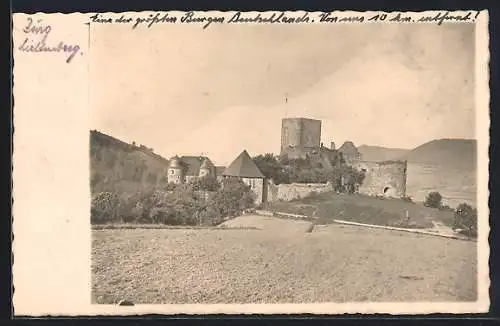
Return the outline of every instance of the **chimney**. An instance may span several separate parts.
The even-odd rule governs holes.
[[[333,142],[331,142],[331,147],[330,145],[331,150],[335,150],[336,148],[335,147],[335,143]]]

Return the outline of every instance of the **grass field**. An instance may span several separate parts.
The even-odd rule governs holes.
[[[311,216],[315,215],[318,219],[318,224],[329,223],[336,219],[362,223],[389,226],[412,228],[430,228],[433,226],[432,221],[438,221],[447,226],[452,226],[454,219],[454,214],[452,210],[443,210],[426,207],[420,203],[407,202],[399,199],[384,199],[356,194],[350,195],[339,195],[330,192],[328,193],[318,194],[309,198],[287,202],[276,202],[266,203],[264,208],[273,211]],[[404,221],[406,214],[406,210],[408,212],[409,222]]]
[[[92,231],[92,303],[115,303],[125,298],[137,304],[172,303],[273,303],[392,301],[475,301],[477,296],[476,244],[471,242],[384,230],[378,230],[336,225],[315,226],[312,232],[307,233],[307,222],[281,220],[259,217],[245,216],[239,218],[240,223],[247,221],[260,230],[222,229],[107,229]]]

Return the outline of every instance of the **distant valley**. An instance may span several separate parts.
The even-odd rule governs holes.
[[[401,158],[411,150],[405,149],[387,148],[379,146],[362,145],[357,147],[358,151],[362,154],[363,160],[370,161],[380,161],[395,160]]]
[[[400,158],[412,163],[427,164],[434,165],[447,166],[461,168],[468,168],[475,169],[477,164],[477,144],[476,140],[456,139],[442,139],[438,140],[434,140],[424,144],[410,151]]]
[[[362,145],[358,147],[359,152],[363,155],[363,160],[372,161],[397,160],[406,160],[410,163],[419,164],[424,164],[476,169],[477,145],[476,140],[458,139],[440,139],[430,141],[411,150],[388,148],[377,146]]]

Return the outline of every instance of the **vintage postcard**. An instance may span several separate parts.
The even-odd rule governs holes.
[[[14,14],[13,33],[14,64],[13,247],[14,308],[16,316],[168,314],[299,314],[388,313],[392,314],[477,313],[489,310],[488,232],[489,62],[488,11],[370,12],[142,12],[71,14]]]

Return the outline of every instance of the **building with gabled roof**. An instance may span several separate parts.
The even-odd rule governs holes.
[[[185,156],[179,157],[176,155],[170,159],[167,178],[169,183],[173,183],[178,184],[191,182],[199,178],[209,176],[216,177],[216,171],[215,166],[209,158],[205,156]]]
[[[255,200],[255,204],[258,205],[265,201],[266,193],[266,187],[264,187],[265,177],[264,175],[251,158],[247,151],[243,150],[239,155],[225,170],[222,174],[224,178],[229,178],[233,177],[241,179],[244,183],[248,185],[255,194],[256,196]]]

